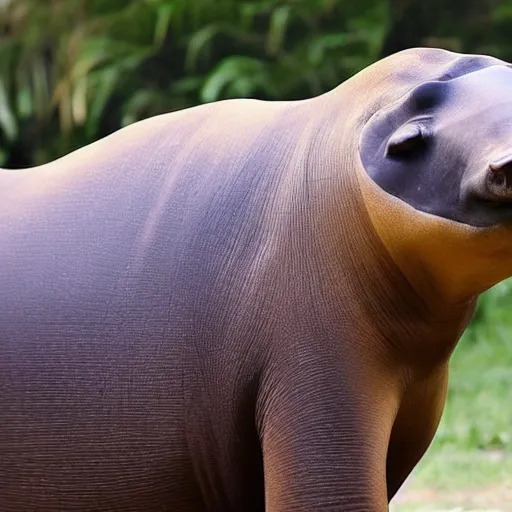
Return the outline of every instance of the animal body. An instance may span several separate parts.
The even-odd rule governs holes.
[[[326,95],[297,102],[225,101],[157,117],[133,125],[50,164],[33,169],[0,171],[0,512],[110,511],[239,512],[383,511],[430,443],[444,406],[450,354],[469,320],[479,293],[512,274],[512,68],[491,57],[461,55],[435,49],[413,49],[374,64]]]

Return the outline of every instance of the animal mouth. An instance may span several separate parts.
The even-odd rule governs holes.
[[[512,200],[512,155],[507,155],[507,157],[498,160],[490,163],[487,180],[487,186],[490,193],[497,199]]]

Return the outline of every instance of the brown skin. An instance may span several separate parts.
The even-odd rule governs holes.
[[[5,511],[94,511],[253,512],[382,511],[427,448],[437,427],[445,399],[449,356],[471,316],[477,294],[512,272],[510,234],[508,228],[473,228],[417,211],[379,188],[364,170],[357,151],[360,134],[370,116],[458,59],[458,55],[435,50],[407,51],[369,68],[331,93],[304,102],[272,103],[238,100],[200,107],[139,123],[51,164],[33,170],[0,172],[0,412],[0,494]]]

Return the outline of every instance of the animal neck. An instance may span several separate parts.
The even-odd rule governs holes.
[[[475,301],[470,299],[463,304],[442,304],[424,295],[401,269],[379,236],[370,217],[366,212],[362,197],[358,190],[356,181],[345,176],[340,180],[336,177],[327,179],[319,177],[308,181],[309,208],[301,210],[309,222],[299,224],[310,226],[301,237],[303,250],[310,252],[304,261],[311,261],[315,264],[300,273],[321,284],[322,293],[315,297],[315,306],[322,304],[316,312],[318,323],[332,326],[341,337],[350,336],[352,329],[364,330],[368,343],[378,345],[377,354],[395,354],[390,360],[419,368],[426,371],[446,362],[470,318]],[[336,163],[332,168],[340,169]]]
[[[459,308],[473,302],[479,294],[500,281],[512,275],[512,228],[498,227],[485,229],[472,227],[418,211],[404,202],[384,192],[363,171],[358,173],[360,187],[368,215],[375,230],[390,256],[415,290],[423,297],[432,311],[450,308]]]
[[[369,343],[378,345],[379,358],[382,354],[392,354],[391,360],[426,371],[446,362],[470,319],[474,306],[474,300],[469,299],[464,303],[442,303],[424,295],[410,280],[391,256],[364,211],[364,205],[355,205],[356,197],[352,196],[337,208],[329,208],[336,214],[326,215],[321,225],[315,225],[315,236],[327,257],[321,260],[319,270],[328,289],[326,297],[331,318],[339,318],[340,325],[352,325],[364,330]]]
[[[464,248],[460,246],[458,255],[448,261],[434,257],[447,241],[437,243],[438,235],[432,225],[429,232],[419,232],[409,219],[415,211],[410,212],[375,185],[361,167],[358,175],[357,159],[342,148],[358,148],[353,132],[347,133],[345,121],[336,118],[338,108],[325,108],[325,120],[312,131],[315,135],[295,153],[298,162],[305,162],[302,172],[291,171],[295,188],[294,196],[305,198],[308,208],[290,198],[278,204],[302,205],[295,213],[302,218],[300,225],[308,226],[300,235],[301,243],[311,254],[305,261],[314,261],[314,267],[302,272],[306,276],[316,276],[324,285],[322,305],[329,313],[327,322],[344,326],[360,322],[368,337],[380,338],[384,349],[397,342],[390,350],[405,356],[414,363],[418,356],[435,364],[446,360],[469,320],[480,283],[475,283],[474,289],[466,286],[465,276],[471,276],[471,265],[466,265],[467,273],[460,272],[456,279],[451,272],[460,268],[458,261]],[[431,260],[423,258],[421,244],[430,241],[435,245],[428,246]],[[323,105],[315,103],[317,114]],[[297,236],[294,222],[291,236]],[[303,116],[316,119],[320,116]]]

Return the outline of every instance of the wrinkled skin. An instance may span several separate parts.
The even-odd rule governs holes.
[[[9,512],[100,511],[244,512],[383,511],[430,443],[443,410],[450,354],[470,318],[479,292],[512,274],[512,231],[510,227],[508,154],[512,147],[512,70],[496,59],[422,49],[406,51],[373,65],[331,92],[308,101],[267,103],[242,99],[203,106],[138,123],[57,161],[33,170],[0,171],[0,508]]]

